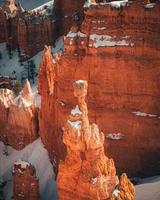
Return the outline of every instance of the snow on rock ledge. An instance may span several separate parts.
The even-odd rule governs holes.
[[[149,113],[142,112],[138,111],[133,111],[135,112],[131,112],[137,116],[144,117],[158,117],[159,119],[158,115]]]
[[[107,139],[116,140],[120,140],[124,138],[124,135],[120,133],[108,133],[106,136]]]
[[[151,9],[155,7],[156,3],[149,3],[145,5],[146,10],[147,9]]]
[[[27,168],[30,164],[29,163],[25,161],[19,160],[20,161],[16,161],[14,165],[17,166],[19,166],[23,169]]]
[[[95,1],[91,0],[86,0],[85,5],[84,3],[84,8],[89,8],[91,6],[104,5],[108,5],[112,7],[113,8],[114,8],[118,9],[127,5],[128,1],[128,0],[114,1],[109,2],[105,3],[106,2],[102,3],[104,2],[100,3],[96,3]]]
[[[118,8],[126,6],[126,5],[128,2],[128,0],[124,0],[120,1],[113,1],[108,4],[110,4],[112,8]]]

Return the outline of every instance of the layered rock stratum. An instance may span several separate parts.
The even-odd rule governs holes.
[[[51,56],[48,60],[48,65],[51,71],[55,71],[54,89],[53,94],[49,92],[51,86],[41,87],[42,105],[40,117],[40,131],[44,142],[52,159],[57,153],[57,160],[65,157],[65,149],[62,143],[62,133],[63,125],[71,108],[75,101],[72,95],[73,90],[71,86],[73,81],[80,79],[84,79],[88,81],[89,89],[87,97],[90,111],[89,118],[91,122],[98,123],[100,128],[105,134],[105,151],[107,155],[112,156],[117,164],[118,173],[125,171],[130,175],[142,176],[151,175],[159,173],[159,165],[156,159],[160,157],[159,150],[159,145],[158,141],[160,128],[159,123],[159,115],[160,111],[159,102],[159,68],[160,58],[159,43],[160,23],[159,16],[160,7],[157,3],[151,8],[146,7],[142,2],[132,2],[118,8],[110,4],[93,4],[85,8],[84,20],[80,27],[75,24],[65,38],[65,52],[62,56],[56,55],[56,59]],[[39,83],[46,85],[50,77],[50,73],[47,74],[44,69],[43,76],[39,76]],[[47,61],[47,54],[45,50],[45,55],[42,59]]]
[[[0,134],[1,140],[5,143],[10,145],[16,149],[18,149],[18,150],[23,148],[28,144],[34,141],[38,136],[38,111],[35,105],[35,104],[32,92],[29,81],[27,79],[25,85],[23,89],[17,97],[14,97],[14,95],[12,91],[8,89],[0,89],[0,108],[1,112],[0,119]]]

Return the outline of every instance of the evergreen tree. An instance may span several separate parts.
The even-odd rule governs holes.
[[[19,80],[16,80],[15,84],[13,86],[13,90],[16,95],[20,94],[19,93],[22,89],[22,88],[21,84]]]
[[[0,51],[0,61],[2,58],[2,53]]]

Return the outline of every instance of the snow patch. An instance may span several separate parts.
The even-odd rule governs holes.
[[[87,35],[79,31],[77,32],[72,32],[70,31],[67,35],[66,37],[72,37],[70,38],[75,37],[84,37],[82,38],[87,37]]]
[[[155,7],[156,3],[149,3],[144,6],[146,9],[151,9]]]
[[[21,160],[17,161],[15,163],[16,167],[18,165],[20,165],[22,169],[26,169],[29,165],[29,163]]]
[[[126,5],[128,2],[128,0],[124,0],[120,1],[113,1],[108,4],[110,4],[112,8],[120,8],[126,6]]]
[[[134,111],[136,112],[131,112],[137,116],[144,117],[159,117],[155,114],[152,114],[138,111]]]
[[[77,104],[75,108],[71,110],[71,114],[74,115],[81,115],[82,113],[80,110],[78,105]]]
[[[53,7],[53,1],[48,1],[50,2],[45,3],[40,6],[33,9],[32,8],[32,12],[40,12],[42,14],[49,14],[48,10],[49,11],[50,10],[51,11]]]
[[[80,121],[73,121],[75,122],[68,120],[69,123],[72,127],[73,128],[77,129],[81,127],[80,126],[82,122]]]
[[[120,192],[118,189],[115,189],[113,193],[114,196],[117,197],[118,197],[118,196]]]
[[[91,6],[104,5],[102,6],[106,5],[110,5],[113,9],[114,8],[118,9],[127,5],[128,1],[128,0],[114,1],[113,1],[106,3],[105,2],[103,3],[104,2],[98,3],[93,3],[92,0],[86,0],[85,5],[84,3],[84,8],[89,8]]]
[[[92,46],[96,48],[101,47],[106,47],[121,46],[128,46],[131,44],[127,41],[126,41],[126,37],[129,38],[127,37],[129,36],[125,36],[125,39],[124,39],[117,41],[116,42],[115,38],[109,35],[102,35],[92,34],[92,36],[91,34],[89,38],[92,42],[93,40],[93,42]]]
[[[85,83],[85,80],[78,80],[74,82],[77,84],[81,84]]]
[[[120,133],[108,133],[106,136],[106,138],[113,140],[120,140],[124,138],[124,135]]]

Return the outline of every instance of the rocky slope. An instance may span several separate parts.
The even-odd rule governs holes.
[[[0,119],[1,123],[0,130],[0,134],[1,140],[5,143],[10,145],[16,149],[21,149],[25,147],[28,144],[35,140],[38,136],[38,114],[32,94],[31,88],[29,83],[28,80],[27,80],[25,85],[23,89],[17,97],[15,98],[12,91],[7,89],[0,89],[0,108],[1,112]]]
[[[19,161],[14,164],[13,175],[13,187],[14,185],[13,192],[13,198],[16,200],[38,200],[40,199],[39,195],[39,191],[38,178],[37,180],[35,169],[32,165],[27,162],[23,161]]]
[[[41,87],[40,92],[42,96],[42,105],[40,117],[40,131],[44,142],[52,158],[55,151],[58,159],[64,157],[65,153],[65,149],[62,144],[62,131],[63,125],[71,108],[75,101],[72,95],[73,90],[71,86],[76,79],[86,79],[89,85],[89,89],[87,97],[90,111],[89,117],[91,122],[97,122],[100,128],[105,134],[108,139],[105,140],[105,150],[109,156],[112,156],[117,164],[118,173],[125,171],[130,175],[142,176],[155,174],[159,173],[159,165],[158,161],[160,157],[158,140],[160,131],[159,118],[160,109],[159,104],[159,65],[160,61],[159,56],[160,54],[158,41],[160,32],[159,15],[160,8],[159,3],[152,8],[145,7],[143,3],[134,2],[118,9],[113,5],[107,4],[95,4],[85,8],[85,17],[81,26],[74,25],[65,40],[65,53],[60,57],[57,55],[56,61],[50,57],[47,64],[50,69],[55,71],[56,77],[54,81],[54,90],[53,94],[49,92],[50,86]],[[50,78],[50,73],[46,73],[44,68],[43,75],[39,77],[39,83],[46,85]],[[47,52],[43,58],[47,63]],[[54,141],[55,145],[49,141]]]
[[[116,175],[116,170],[114,165],[114,161],[105,156],[104,149],[104,134],[100,132],[97,125],[89,123],[88,114],[88,110],[87,105],[85,101],[85,97],[87,94],[87,82],[82,80],[74,82],[74,94],[78,101],[78,105],[72,110],[68,120],[64,128],[63,141],[67,148],[67,155],[65,161],[61,161],[59,166],[57,182],[58,185],[59,199],[63,200],[78,199],[76,200],[110,199],[115,188],[118,183],[118,178]],[[133,186],[128,179],[126,175],[122,175],[118,188],[118,192],[120,197],[116,199],[127,199],[134,200],[135,191]]]

